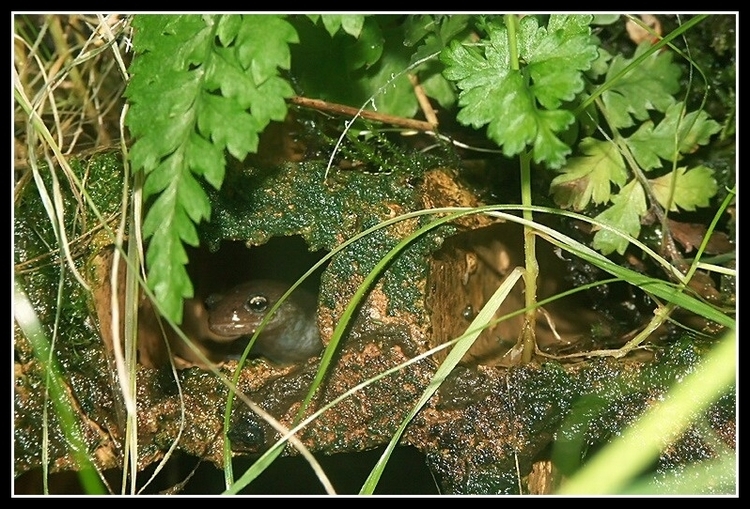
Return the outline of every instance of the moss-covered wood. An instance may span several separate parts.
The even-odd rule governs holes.
[[[501,360],[515,340],[517,325],[485,334],[472,354],[407,430],[404,440],[424,452],[445,493],[512,493],[540,460],[547,458],[549,444],[582,397],[601,400],[600,416],[584,437],[589,448],[597,447],[625,426],[700,358],[699,344],[685,341],[655,357],[561,365],[553,362],[508,369]],[[274,262],[280,272],[305,251],[326,252],[365,229],[406,212],[445,206],[475,206],[480,203],[451,170],[416,158],[406,159],[389,174],[334,168],[326,180],[324,160],[231,171],[221,192],[212,194],[213,220],[200,228],[204,250],[196,253],[195,277],[197,290],[210,278],[263,277],[252,264],[251,251],[278,238],[300,236],[304,242],[301,251],[282,253]],[[314,408],[368,379],[460,334],[466,328],[468,307],[476,311],[513,264],[518,264],[518,249],[506,225],[482,216],[470,216],[420,238],[393,260],[357,310]],[[123,414],[107,342],[108,284],[109,257],[106,245],[92,234],[97,222],[70,221],[69,238],[76,238],[77,264],[94,287],[94,298],[79,287],[66,269],[62,302],[55,301],[61,263],[48,247],[56,244],[31,181],[15,208],[16,272],[51,335],[57,306],[64,306],[55,347],[92,456],[102,469],[121,466],[124,431]],[[222,464],[222,419],[228,389],[212,373],[195,368],[178,371],[183,398],[168,366],[138,369],[138,435],[141,469],[161,458],[177,436],[183,410],[185,418],[180,450]],[[327,411],[300,434],[308,448],[325,454],[368,449],[385,444],[427,384],[442,356],[419,361],[377,382]],[[333,257],[320,277],[318,323],[325,344],[364,277],[393,246],[431,218],[427,216],[394,224],[358,241]],[[40,467],[44,373],[22,333],[15,329],[15,475]],[[291,424],[317,370],[317,359],[280,369],[257,358],[244,367],[237,387],[282,423]],[[256,454],[274,443],[277,433],[243,404],[236,403],[229,435],[235,454]],[[118,189],[122,176],[113,154],[103,154],[76,168],[98,189]],[[52,471],[75,469],[54,417],[50,421],[49,455]],[[92,197],[108,218],[118,211],[119,193],[92,193]],[[732,404],[718,407],[718,428],[732,428]],[[240,242],[252,249],[238,251],[216,263],[227,242]],[[692,460],[688,446],[672,462]],[[593,323],[588,319],[572,333],[576,338]],[[220,368],[228,377],[236,365],[232,360]],[[70,195],[70,217],[80,216]]]

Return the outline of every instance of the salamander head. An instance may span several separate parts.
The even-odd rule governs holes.
[[[231,357],[239,357],[248,341],[239,341],[239,337],[248,340],[255,333],[264,317],[288,289],[289,285],[275,280],[254,280],[236,286],[224,294],[210,296],[206,302],[209,329],[214,336],[213,340],[222,343],[234,342],[231,351],[237,353]],[[315,297],[301,289],[296,289],[283,303],[263,329],[251,352],[261,355],[278,364],[288,364],[305,360],[318,354],[322,348],[317,325],[317,303]]]

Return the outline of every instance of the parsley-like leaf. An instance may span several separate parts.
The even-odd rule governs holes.
[[[634,124],[633,118],[643,121],[648,119],[648,110],[666,111],[675,101],[673,95],[679,91],[680,68],[672,62],[672,52],[654,52],[637,65],[621,76],[601,95],[609,115],[608,119],[615,128],[629,127]],[[628,59],[618,55],[613,58],[606,76],[607,81],[614,79],[635,60],[649,50],[651,43],[645,42],[638,46],[632,59]]]
[[[677,155],[691,153],[701,145],[708,143],[710,136],[720,130],[720,125],[709,118],[707,114],[701,110],[688,113],[681,120],[682,102],[674,104],[667,109],[664,119],[655,127],[652,121],[646,121],[626,141],[639,165],[646,171],[663,165],[659,159],[672,160],[675,155],[675,133],[679,125],[679,138],[680,142]]]
[[[621,190],[617,195],[612,198],[613,205],[597,216],[597,220],[624,231],[635,238],[639,235],[641,226],[640,217],[647,209],[645,194],[643,188],[634,178],[625,186]],[[593,241],[593,247],[606,255],[616,251],[620,254],[624,253],[629,243],[627,239],[608,230],[601,229],[595,235]]]
[[[704,166],[699,166],[686,171],[685,167],[677,168],[676,170],[658,178],[650,180],[651,188],[660,204],[664,207],[670,206],[670,211],[678,211],[678,207],[684,210],[693,211],[697,207],[704,207],[708,206],[710,198],[714,196],[718,189],[712,170]],[[674,189],[673,202],[668,203],[672,180],[675,175],[677,179]]]
[[[572,100],[583,88],[582,72],[589,68],[598,53],[592,42],[588,23],[592,17],[585,15],[551,15],[548,27],[539,27],[536,16],[527,16],[519,21],[518,52],[523,65],[519,71],[511,69],[507,27],[489,23],[488,28],[489,40],[485,42],[483,53],[454,41],[440,55],[446,67],[444,77],[454,81],[461,90],[458,103],[462,108],[457,117],[460,122],[477,128],[488,124],[488,136],[501,146],[506,155],[511,156],[519,153],[528,145],[533,146],[535,163],[544,162],[553,168],[561,167],[571,149],[557,136],[575,120],[573,114],[565,109],[558,109],[563,102]]]
[[[623,159],[616,145],[608,141],[602,141],[591,138],[585,138],[578,144],[584,156],[570,158],[561,170],[562,174],[554,178],[550,186],[556,203],[562,207],[581,211],[593,200],[594,204],[601,204],[609,202],[611,190],[611,182],[621,188],[625,183],[627,176]]]

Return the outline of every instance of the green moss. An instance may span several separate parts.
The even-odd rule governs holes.
[[[217,250],[222,240],[241,240],[254,245],[264,244],[273,236],[301,235],[311,251],[330,250],[349,238],[393,216],[422,208],[418,186],[426,164],[403,158],[402,162],[409,161],[409,165],[395,167],[391,173],[383,174],[333,168],[325,180],[326,162],[321,160],[281,166],[269,169],[255,168],[229,172],[222,190],[210,193],[212,205],[212,221],[200,227],[201,237],[211,250]],[[353,244],[334,259],[328,269],[328,276],[340,281],[351,281],[367,274],[403,237],[415,228],[397,225],[377,231]],[[392,309],[409,310],[422,298],[421,290],[410,283],[426,278],[426,254],[437,245],[433,235],[412,244],[389,267],[384,276],[384,288],[392,302]],[[323,295],[324,303],[332,305],[332,297]],[[429,220],[424,218],[419,225]]]
[[[97,407],[106,406],[111,413],[114,409],[108,368],[98,327],[92,316],[88,293],[73,276],[67,262],[62,256],[52,223],[44,207],[35,181],[30,178],[14,206],[14,247],[15,277],[19,279],[49,339],[54,341],[54,352],[65,379],[83,412],[94,414]],[[42,410],[46,376],[41,363],[20,331],[16,329],[14,341],[14,357],[23,372],[16,379],[14,442],[17,473],[38,464],[41,452]],[[82,182],[91,200],[108,219],[119,209],[122,185],[122,169],[115,154],[99,153],[89,159],[72,160],[71,166],[76,177]],[[78,271],[85,271],[86,262],[94,251],[90,232],[100,224],[90,209],[81,207],[88,200],[76,200],[82,193],[73,191],[67,178],[58,170],[58,178],[64,206],[64,225],[71,253]],[[60,458],[69,451],[54,411],[49,413],[49,458]],[[39,169],[46,191],[52,194],[52,179],[47,167]]]

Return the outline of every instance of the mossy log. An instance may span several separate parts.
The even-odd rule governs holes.
[[[519,475],[532,485],[528,477],[579,398],[594,394],[606,399],[609,409],[588,440],[595,445],[613,436],[701,357],[696,343],[675,345],[680,354],[567,364],[546,361],[518,367],[506,357],[517,339],[521,317],[485,331],[459,367],[408,428],[402,442],[422,450],[446,493],[516,493]],[[363,230],[405,213],[443,207],[475,207],[481,203],[452,170],[413,158],[388,173],[335,168],[327,174],[324,160],[229,170],[221,192],[211,192],[212,220],[200,227],[202,247],[191,252],[190,270],[197,293],[203,295],[250,278],[280,278],[293,281],[322,256]],[[464,333],[472,317],[512,268],[522,263],[519,228],[487,216],[471,214],[435,229],[411,243],[391,261],[359,305],[309,413],[353,387]],[[55,239],[32,183],[28,185],[15,210],[16,271],[51,337],[57,307],[64,306],[55,350],[90,453],[99,469],[121,468],[125,433],[124,411],[111,351],[109,280],[113,252],[101,230],[77,205],[73,192],[65,197],[71,214],[69,235],[79,267],[93,285],[93,295],[83,291],[67,270],[61,277]],[[162,458],[182,429],[179,450],[222,465],[224,411],[228,390],[215,374],[198,368],[178,370],[176,380],[169,365],[152,360],[165,358],[164,345],[151,339],[139,347],[143,365],[137,370],[139,469]],[[445,353],[441,352],[386,376],[326,411],[299,434],[307,448],[325,454],[369,449],[386,444],[426,387]],[[438,215],[407,219],[369,234],[336,254],[307,284],[308,288],[318,292],[318,325],[325,345],[361,283],[394,246]],[[15,476],[41,466],[45,368],[18,327],[15,331]],[[242,369],[237,388],[286,426],[292,423],[315,375],[319,359],[280,368],[260,358],[249,361]],[[602,318],[574,302],[553,309],[538,331],[539,344],[553,350],[575,347]],[[119,209],[121,170],[115,153],[104,153],[74,166],[88,181],[92,197],[110,221]],[[234,406],[229,437],[235,455],[256,455],[274,443],[279,433],[239,401]],[[77,469],[54,413],[49,422],[49,460],[52,471]],[[551,250],[542,246],[542,296],[560,292],[565,265]],[[520,286],[496,314],[501,315],[523,307]],[[218,369],[230,379],[237,361],[227,361]],[[64,287],[62,304],[55,299],[60,278]]]

